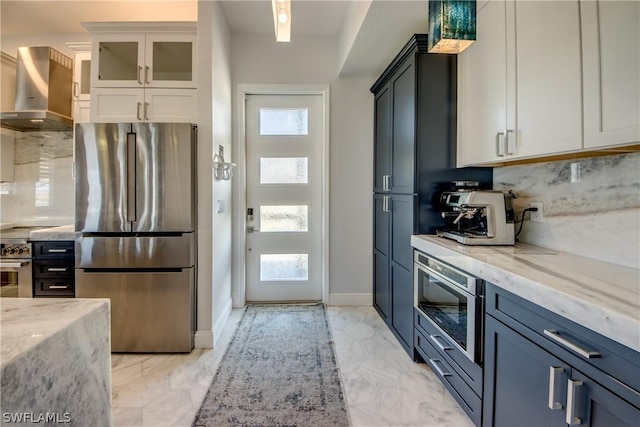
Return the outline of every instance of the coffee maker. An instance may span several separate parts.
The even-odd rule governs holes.
[[[462,190],[445,192],[441,193],[440,202],[442,211],[441,215],[447,222],[446,229],[438,230],[436,235],[454,240],[465,245],[515,245],[514,226],[514,212],[511,200],[516,197],[512,192],[506,193],[501,191],[485,190]]]

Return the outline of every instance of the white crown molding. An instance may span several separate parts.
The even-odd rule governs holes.
[[[91,51],[91,46],[92,46],[91,42],[68,42],[66,43],[65,43],[70,49],[76,52],[80,52]]]
[[[4,52],[0,52],[0,62],[5,65],[16,66],[17,66],[17,59],[14,57]]]
[[[141,32],[145,33],[152,32],[197,32],[197,22],[193,21],[159,22],[132,22],[82,22],[81,25],[91,33],[129,32],[130,33]]]

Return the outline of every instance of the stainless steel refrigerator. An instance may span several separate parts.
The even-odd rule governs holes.
[[[190,352],[193,348],[195,319],[196,239],[196,178],[195,169],[196,127],[183,123],[85,123],[76,125],[75,140],[75,264],[76,298],[109,298],[111,302],[111,347],[113,352]]]

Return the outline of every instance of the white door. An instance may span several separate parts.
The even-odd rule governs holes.
[[[247,217],[246,301],[322,301],[322,208],[323,174],[322,148],[324,137],[323,101],[321,95],[248,95],[246,103]]]

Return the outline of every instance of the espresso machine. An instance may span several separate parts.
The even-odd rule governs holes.
[[[489,190],[462,190],[445,192],[441,193],[440,202],[442,210],[442,216],[447,222],[446,228],[436,232],[438,236],[449,238],[466,245],[515,245],[514,226],[514,213],[512,201],[515,197],[515,193]]]

